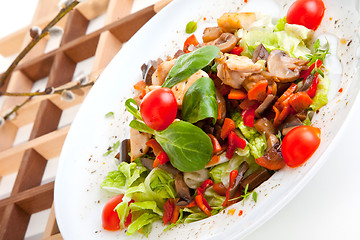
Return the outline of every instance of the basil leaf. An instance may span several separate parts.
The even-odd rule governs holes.
[[[210,45],[209,46],[205,46],[194,51],[183,55],[179,57],[172,68],[166,78],[164,84],[161,86],[170,88],[180,82],[186,79],[196,72],[209,64],[216,57],[217,57],[220,51],[218,47]]]
[[[137,119],[142,120],[141,113],[140,115],[139,108],[136,102],[133,98],[130,98],[126,100],[125,105],[126,108],[131,114],[137,118]],[[134,105],[136,106],[133,106]]]
[[[193,21],[190,21],[186,26],[185,32],[188,34],[194,33],[196,31],[197,27],[197,22]]]
[[[183,99],[182,112],[182,119],[190,123],[194,123],[203,119],[208,118],[213,118],[213,124],[215,124],[217,119],[218,111],[218,106],[216,98],[214,81],[213,83],[212,79],[203,77],[195,81],[189,88],[186,92]]]
[[[169,158],[172,165],[179,170],[185,172],[191,172],[203,169],[207,163],[208,163],[212,156],[213,147],[210,138],[199,128],[187,122],[183,121],[178,121],[173,123],[166,129],[162,131],[155,131],[155,138],[167,154]]]
[[[137,130],[141,132],[145,132],[147,133],[154,134],[155,131],[149,127],[144,123],[138,120],[132,120],[129,125],[132,128]]]

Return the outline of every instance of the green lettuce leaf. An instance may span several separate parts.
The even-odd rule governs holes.
[[[148,192],[152,199],[156,201],[158,205],[162,206],[166,200],[166,199],[170,198],[174,198],[176,197],[176,193],[174,189],[174,180],[171,176],[170,174],[163,170],[162,169],[154,168],[146,178],[144,182],[146,191]]]
[[[280,18],[277,20],[277,24],[275,26],[274,31],[284,31],[285,29],[285,25],[287,21],[286,16],[282,17],[284,18]]]
[[[221,177],[226,168],[228,164],[228,162],[227,162],[217,165],[210,170],[209,173],[210,178],[215,182],[213,183],[220,183],[221,181]]]
[[[246,145],[250,148],[250,152],[253,157],[254,155],[254,158],[258,158],[264,155],[267,145],[266,139],[264,135],[258,134],[256,135],[255,135],[251,138],[250,139],[248,144]]]
[[[154,201],[144,201],[142,202],[135,202],[130,204],[129,206],[132,212],[138,211],[149,210],[150,210],[155,213],[162,217],[163,213],[158,207],[156,202]]]
[[[207,188],[204,194],[204,195],[206,199],[211,207],[221,207],[224,201],[225,201],[225,197],[223,196],[218,195],[212,188]]]
[[[319,84],[318,84],[316,93],[313,99],[313,103],[310,106],[311,109],[315,111],[316,111],[328,103],[328,97],[327,97],[329,90],[330,84],[330,80],[326,77],[324,78],[319,75]]]
[[[154,221],[162,219],[159,216],[159,215],[151,213],[146,212],[141,215],[129,225],[126,233],[127,235],[131,235],[145,226],[153,223]],[[146,232],[148,233],[150,232],[148,228]]]

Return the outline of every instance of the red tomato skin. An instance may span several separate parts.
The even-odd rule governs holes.
[[[117,195],[108,200],[103,209],[102,214],[102,224],[104,229],[107,230],[111,231],[115,231],[120,229],[120,221],[117,212],[113,210],[118,204],[122,202],[123,194],[119,194],[121,195]]]
[[[293,129],[287,134],[285,136],[282,142],[281,150],[283,158],[285,162],[288,166],[293,168],[298,166],[302,164],[308,160],[313,154],[317,149],[320,144],[321,139],[320,138],[320,129],[315,127],[309,126],[300,126]]]
[[[296,24],[304,26],[308,28],[309,29],[316,30],[319,26],[320,25],[324,15],[325,8],[324,4],[322,0],[296,0],[290,7],[287,13],[287,23],[292,24]]]
[[[177,104],[176,99],[171,89],[167,88],[160,88],[150,92],[146,94],[141,103],[140,108],[140,112],[143,119],[146,125],[155,130],[160,131],[166,129],[174,120],[176,116],[177,112]]]

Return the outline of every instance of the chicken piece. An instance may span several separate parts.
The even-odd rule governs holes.
[[[217,70],[217,76],[222,80],[224,84],[228,85],[236,89],[240,89],[242,84],[245,79],[255,73],[261,73],[263,66],[259,63],[253,63],[251,59],[247,57],[243,56],[239,56],[231,54],[225,54],[216,62],[218,63]]]
[[[250,25],[256,21],[256,14],[253,12],[243,12],[239,13],[224,13],[221,17],[217,19],[218,25],[224,32],[229,32],[233,33],[237,30],[241,28],[246,29],[248,29]]]
[[[198,71],[185,80],[179,83],[178,83],[171,88],[175,96],[178,106],[179,110],[181,108],[183,99],[186,92],[193,83],[197,80],[203,77],[209,77],[207,73],[202,70],[200,70]]]
[[[153,74],[152,77],[152,85],[154,85],[161,86],[164,82],[169,72],[174,65],[176,61],[176,59],[171,59],[173,60],[166,61],[161,63]]]
[[[146,145],[146,142],[150,140],[151,136],[151,134],[141,132],[132,128],[130,128],[130,143],[131,161],[132,161],[139,157],[140,157],[147,153],[149,149],[149,146]]]

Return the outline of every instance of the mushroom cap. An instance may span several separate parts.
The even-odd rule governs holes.
[[[285,51],[279,50],[274,50],[272,51],[271,51],[269,56],[267,60],[267,68],[270,73],[277,77],[277,79],[281,82],[290,82],[294,81],[299,78],[299,75],[301,71],[307,69],[307,65],[306,67],[307,61],[301,59],[290,57]]]
[[[235,47],[238,41],[238,38],[234,35],[230,33],[222,33],[218,39],[214,40],[214,45],[220,48],[220,51],[224,53],[229,52]]]

